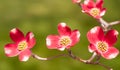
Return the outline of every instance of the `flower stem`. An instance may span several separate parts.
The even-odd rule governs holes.
[[[32,57],[38,60],[46,60],[44,61],[49,60],[50,60],[60,57],[65,56],[69,56],[66,54],[60,54],[55,56],[44,58],[32,53]]]
[[[92,56],[90,56],[92,57],[88,59],[87,62],[89,62],[93,61],[93,59],[98,55],[94,52]]]
[[[33,53],[32,53],[31,57],[32,55],[32,57],[37,59],[40,60],[49,60],[46,58],[44,58],[37,55]]]

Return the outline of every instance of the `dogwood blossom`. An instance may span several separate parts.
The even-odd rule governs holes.
[[[58,23],[58,29],[59,35],[48,35],[46,39],[46,43],[48,48],[51,49],[57,49],[63,51],[65,48],[68,49],[72,47],[70,46],[74,46],[79,40],[80,36],[80,32],[77,30],[70,31],[72,30],[64,23],[60,23],[59,25]]]
[[[31,32],[28,32],[24,38],[24,36],[22,32],[17,28],[15,28],[11,30],[10,33],[10,35],[11,39],[15,42],[7,44],[6,44],[4,48],[5,52],[5,54],[9,57],[13,57],[19,55],[19,60],[22,61],[27,61],[31,55],[31,53],[30,49],[34,47],[32,46],[34,46],[36,42],[34,36],[35,35]]]
[[[90,44],[88,47],[90,52],[95,52],[103,57],[107,59],[111,59],[116,57],[119,53],[119,50],[114,47],[114,43],[115,44],[117,40],[118,32],[117,31],[112,29],[110,30],[105,34],[104,33],[101,27],[97,26],[93,28],[87,33],[88,42],[89,40]]]
[[[84,13],[86,13],[93,17],[97,19],[101,18],[105,13],[107,11],[105,10],[107,9],[103,8],[102,4],[103,6],[103,0],[96,0],[96,2],[93,1],[95,0],[85,0],[83,4],[81,4],[83,14]]]

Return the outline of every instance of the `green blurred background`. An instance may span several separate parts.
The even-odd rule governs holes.
[[[62,57],[58,58],[48,61],[40,61],[35,59],[31,57],[27,62],[20,62],[17,57],[10,58],[5,56],[4,49],[4,45],[8,43],[12,42],[12,41],[9,36],[9,32],[11,29],[16,27],[23,31],[25,34],[29,31],[32,31],[35,35],[37,42],[35,46],[32,50],[35,53],[43,57],[47,57],[59,54],[66,53],[66,51],[61,52],[57,50],[51,50],[47,49],[45,41],[47,35],[52,34],[57,34],[57,27],[58,23],[63,22],[67,23],[72,29],[78,29],[81,33],[81,35],[80,42],[72,48],[71,49],[74,53],[84,59],[88,59],[92,54],[88,52],[88,48],[87,47],[89,43],[87,40],[86,35],[87,31],[93,27],[100,24],[96,21],[96,20],[87,15],[82,13],[80,7],[74,4],[72,4],[71,0],[0,0],[0,47],[0,70],[74,70],[72,69],[77,70],[105,70],[103,67],[95,65],[89,65],[79,62],[68,57]],[[108,8],[107,9],[107,11],[104,17],[103,17],[106,21],[111,22],[111,21],[120,20],[120,0],[105,0],[104,7]],[[103,58],[100,61],[106,65],[110,66],[115,70],[119,70],[120,68],[120,56],[119,56],[116,58],[111,60],[107,60]],[[120,36],[118,36],[118,41],[115,46],[119,49],[120,49]],[[119,25],[112,27],[118,30],[120,33],[120,25]]]

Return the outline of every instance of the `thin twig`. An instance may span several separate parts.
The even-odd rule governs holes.
[[[100,22],[100,23],[105,32],[111,29],[111,27],[115,25],[120,24],[120,21],[116,21],[112,22],[109,23],[104,20],[101,18],[97,20]]]
[[[101,18],[98,20],[101,24],[101,26],[105,28],[109,26],[109,23],[104,20]]]
[[[115,22],[112,22],[108,25],[112,26],[115,25],[120,24],[120,21],[113,21]]]
[[[88,61],[81,59],[81,58],[74,55],[70,49],[67,49],[68,53],[70,57],[81,62],[86,63]]]
[[[32,57],[37,59],[38,60],[48,60],[48,58],[44,58],[32,53]]]
[[[107,69],[109,70],[113,70],[113,69],[101,63],[97,63],[98,65],[102,66]]]
[[[97,55],[96,58],[96,63],[99,63],[100,61],[101,56],[99,55]]]
[[[98,65],[103,67],[107,69],[108,70],[114,70],[112,68],[103,64],[99,62],[88,62],[90,63],[85,63],[87,64]]]
[[[98,22],[102,25],[101,26],[104,30],[105,32],[109,30],[111,28],[108,22],[107,22],[101,18],[99,20],[98,18]]]
[[[92,60],[95,58],[96,54],[94,53],[90,59],[86,60],[81,59],[81,58],[74,55],[70,49],[66,50],[68,51],[69,55],[72,59],[77,60],[81,62],[86,64],[99,65],[107,69],[108,70],[113,70],[113,69],[99,62],[100,56],[98,56],[97,61],[93,62]],[[89,60],[89,61],[88,62],[88,60]]]
[[[99,65],[107,69],[107,70],[111,70],[113,69],[103,64],[98,61],[100,59],[99,56],[96,62],[91,61],[96,57],[96,56],[95,52],[90,59],[86,60],[82,59],[79,57],[73,54],[71,50],[70,49],[66,50],[68,51],[68,54],[61,54],[54,56],[46,58],[41,57],[33,53],[32,52],[32,57],[38,60],[42,60],[46,61],[47,60],[51,60],[59,57],[66,56],[64,57],[68,56],[75,60],[77,60],[81,62],[86,64]]]
[[[32,53],[32,57],[38,60],[50,60],[60,57],[64,56],[68,56],[68,54],[60,54],[55,56],[44,58]]]
[[[94,52],[92,56],[86,61],[89,62],[93,61],[93,60],[97,55],[98,54]]]

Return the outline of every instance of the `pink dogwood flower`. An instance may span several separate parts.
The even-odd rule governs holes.
[[[104,33],[101,27],[97,26],[93,28],[87,33],[88,42],[89,40],[90,44],[88,47],[90,52],[95,52],[99,55],[100,55],[105,58],[107,59],[111,59],[116,57],[119,53],[119,50],[117,49],[113,46],[116,42],[117,40],[118,32],[117,31],[112,29],[110,30],[105,34]]]
[[[28,32],[25,37],[23,34],[19,29],[15,28],[11,30],[10,33],[10,35],[11,39],[15,42],[7,44],[6,44],[4,48],[5,52],[5,54],[9,57],[13,57],[19,55],[19,60],[22,61],[27,61],[31,55],[31,53],[30,49],[34,47],[32,46],[34,46],[36,42],[34,36],[35,35],[31,32]]]
[[[72,0],[73,3],[80,3],[82,1],[80,0]]]
[[[93,17],[97,19],[101,18],[105,13],[106,11],[106,9],[102,7],[103,3],[103,0],[96,0],[96,2],[93,1],[95,0],[85,0],[83,5],[82,3],[81,5],[83,14],[84,13],[86,13]]]
[[[72,45],[73,47],[79,40],[80,36],[80,32],[77,30],[70,31],[72,30],[64,23],[60,23],[59,25],[58,23],[58,31],[59,35],[48,35],[46,39],[46,42],[48,49],[57,49],[63,51],[65,49],[70,49]]]

